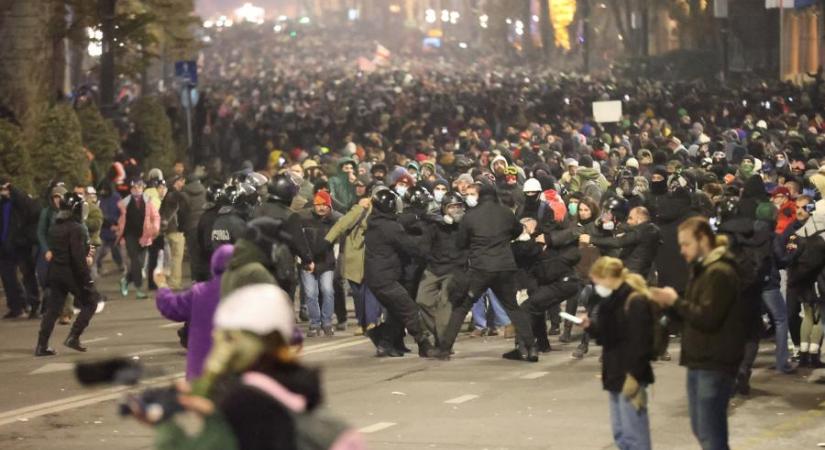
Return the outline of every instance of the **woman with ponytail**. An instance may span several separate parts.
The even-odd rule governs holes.
[[[615,442],[618,448],[624,450],[651,449],[647,404],[646,388],[655,381],[650,362],[654,357],[653,314],[648,300],[649,290],[644,278],[629,271],[618,258],[605,256],[596,260],[588,273],[599,301],[590,318],[586,318],[582,324],[603,348],[602,380],[603,388],[610,393],[610,411],[612,428]]]

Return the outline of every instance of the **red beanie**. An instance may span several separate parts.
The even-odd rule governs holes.
[[[324,204],[329,207],[333,206],[332,205],[332,199],[329,193],[325,191],[319,191],[315,194],[314,201],[314,205],[320,204]]]

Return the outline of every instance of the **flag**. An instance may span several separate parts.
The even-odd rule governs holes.
[[[374,72],[376,69],[376,64],[368,59],[364,57],[359,57],[357,61],[358,69],[363,72],[368,73]]]
[[[371,61],[376,65],[386,65],[389,61],[391,54],[390,50],[380,44],[377,44],[373,60]]]

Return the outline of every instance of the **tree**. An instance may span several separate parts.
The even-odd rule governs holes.
[[[97,106],[92,102],[87,102],[79,107],[76,111],[81,127],[83,145],[94,155],[96,163],[101,167],[109,167],[120,147],[120,142],[119,135],[112,122],[104,118],[101,114]]]
[[[28,192],[31,192],[31,178],[29,153],[24,148],[22,136],[22,130],[16,125],[4,119],[0,119],[0,178],[11,180],[13,184]]]
[[[82,135],[80,123],[70,104],[60,103],[49,109],[36,123],[31,145],[31,164],[33,171],[33,180],[36,188],[44,186],[51,180],[57,179],[69,184],[89,182],[88,177],[88,160],[82,144]]]
[[[136,101],[131,111],[130,118],[135,127],[135,132],[131,140],[132,151],[138,150],[143,158],[142,165],[144,169],[159,168],[166,174],[172,167],[175,160],[175,146],[172,134],[171,124],[160,100],[155,96],[143,96]]]

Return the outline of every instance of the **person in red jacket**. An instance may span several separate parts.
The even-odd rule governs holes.
[[[789,225],[796,220],[796,204],[788,188],[784,186],[779,186],[772,191],[772,202],[778,209],[775,232],[781,235]]]

